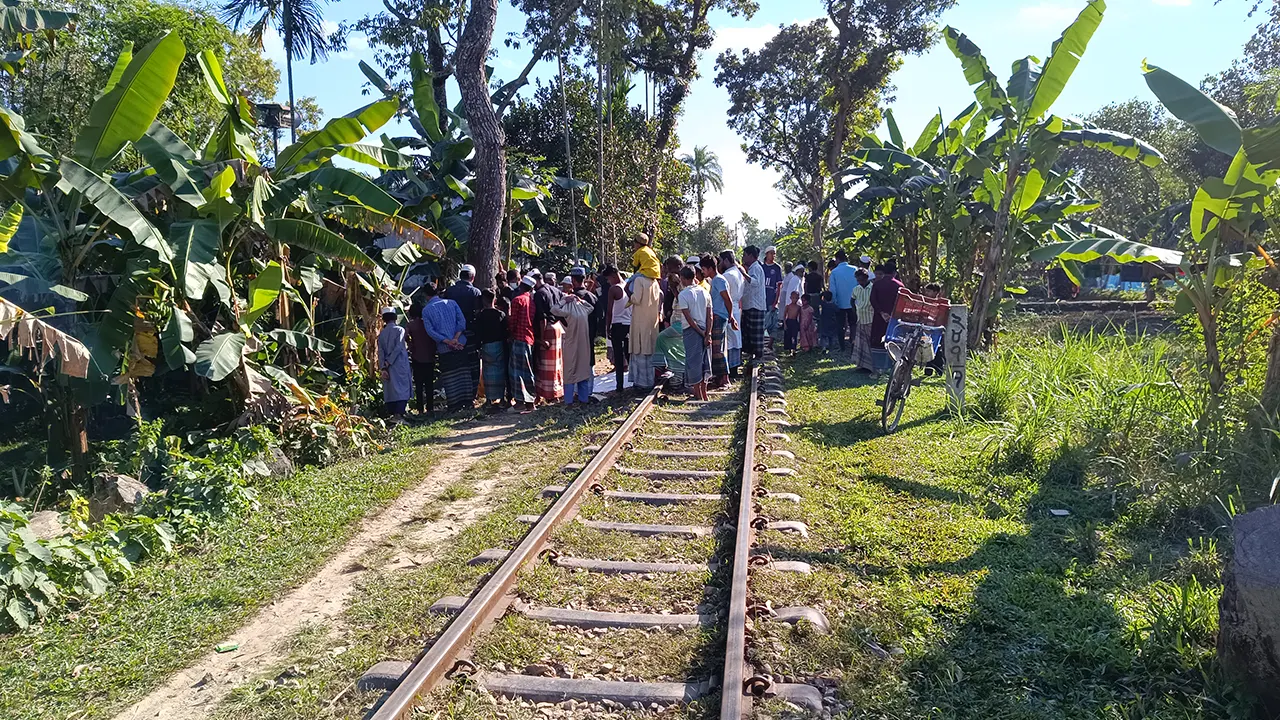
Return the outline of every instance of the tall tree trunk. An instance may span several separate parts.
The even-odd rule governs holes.
[[[818,209],[822,201],[819,199],[813,203],[811,210],[811,216],[813,220],[811,224],[811,234],[814,254],[821,268],[825,271],[824,245],[825,227],[827,216],[826,212],[819,213]]]
[[[921,284],[921,258],[919,238],[920,228],[916,218],[908,217],[903,219],[903,265],[902,280],[907,287],[914,292],[918,292]]]
[[[605,174],[604,117],[604,84],[603,61],[604,29],[604,1],[600,0],[597,6],[596,29],[597,99],[597,137],[598,145],[597,170],[598,198],[603,198],[606,189]],[[602,217],[598,227],[600,246],[600,256],[603,262],[607,262],[605,223]]]
[[[971,350],[978,350],[982,345],[993,303],[997,301],[1004,284],[1005,252],[1004,242],[1007,234],[1011,211],[1011,203],[1017,184],[1023,160],[1021,152],[1015,147],[1011,152],[1006,168],[1006,182],[1003,195],[998,210],[995,226],[983,260],[983,275],[973,299],[970,317],[968,345]]]
[[[571,245],[572,255],[576,263],[579,255],[579,244],[576,211],[575,192],[573,188],[573,159],[571,143],[571,131],[570,116],[567,104],[567,94],[565,86],[563,46],[557,54],[558,75],[562,108],[562,121],[564,125],[564,143],[565,147],[567,176],[569,183],[569,204],[571,219]]]
[[[449,74],[446,62],[445,50],[441,37],[439,24],[435,24],[427,31],[428,51],[428,60],[432,74],[433,93],[437,105],[440,109],[439,116],[440,128],[442,132],[446,132],[448,125],[448,115],[444,111],[449,109],[446,84]]]
[[[476,161],[476,178],[473,186],[474,198],[468,246],[468,258],[476,270],[476,286],[491,289],[498,267],[500,231],[507,197],[506,178],[505,136],[490,99],[485,64],[496,22],[498,0],[473,0],[455,56],[456,76],[475,147]]]
[[[694,71],[698,47],[690,42],[678,59],[675,75],[665,89],[659,108],[659,123],[654,142],[654,151],[648,171],[648,186],[645,199],[645,210],[650,213],[649,224],[650,236],[656,236],[658,225],[657,199],[662,161],[674,130],[677,118],[683,102],[688,94]],[[696,29],[705,22],[708,8],[703,0],[695,0],[686,27],[687,32],[692,35]]]
[[[294,114],[295,109],[294,82],[292,66],[292,55],[290,51],[292,36],[291,22],[288,19],[286,14],[286,21],[284,27],[285,34],[284,41],[286,52],[286,67],[290,113],[290,139],[292,144],[297,142],[296,130],[298,121]]]
[[[47,462],[52,467],[59,467],[65,463],[70,466],[73,480],[80,485],[88,482],[87,409],[75,397],[71,388],[66,385],[65,379],[59,377],[49,380],[54,387],[51,400],[47,405],[48,441],[46,450]]]
[[[703,185],[700,178],[695,178],[696,199],[697,209],[698,230],[701,232],[703,228],[703,210],[704,206]]]
[[[929,224],[929,281],[938,283],[939,271],[938,267],[939,257],[940,230],[936,212],[931,212]]]

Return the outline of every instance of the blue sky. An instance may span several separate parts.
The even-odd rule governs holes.
[[[1141,78],[1140,65],[1144,57],[1192,82],[1231,63],[1253,32],[1257,21],[1247,18],[1247,0],[1167,0],[1113,0],[1081,64],[1053,110],[1059,114],[1081,115],[1110,102],[1136,97],[1151,98]],[[739,137],[725,125],[728,96],[713,84],[715,59],[723,49],[759,48],[769,40],[781,25],[824,17],[821,0],[760,0],[761,10],[750,20],[722,15],[711,18],[717,32],[716,45],[699,60],[700,77],[695,83],[678,127],[681,153],[705,144],[719,156],[725,175],[725,192],[708,197],[706,216],[723,215],[730,224],[747,211],[768,227],[783,223],[789,214],[773,187],[777,174],[746,163]],[[1051,44],[1084,4],[1069,0],[962,0],[940,20],[963,31],[982,48],[996,73],[1004,78],[1012,61],[1029,54],[1045,59]],[[891,105],[904,135],[912,140],[939,106],[949,119],[971,102],[958,62],[941,42],[922,56],[909,58],[893,78],[895,98]],[[372,54],[362,37],[350,38],[348,51],[317,65],[295,64],[295,84],[298,95],[315,95],[328,116],[337,116],[369,101],[359,90],[364,81],[356,63],[362,59],[372,63]],[[511,51],[501,46],[501,38],[523,27],[523,16],[504,3],[500,10],[494,46],[500,48],[495,66],[500,77],[513,77],[528,60],[528,50]],[[327,18],[333,23],[355,19],[382,8],[377,0],[344,0],[328,7]],[[269,37],[265,53],[283,68],[283,52]],[[554,63],[543,63],[533,78],[553,76]]]

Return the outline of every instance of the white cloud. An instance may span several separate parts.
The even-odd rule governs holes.
[[[725,27],[717,28],[711,54],[715,55],[722,51],[731,49],[738,51],[744,49],[759,50],[780,31],[780,26],[763,26],[761,27]]]
[[[736,50],[749,49],[757,52],[774,37],[781,29],[781,24],[755,27],[715,27],[715,38],[709,55],[714,56],[725,50]],[[788,24],[795,24],[806,25],[818,18],[799,18]]]
[[[1061,28],[1073,21],[1080,12],[1080,6],[1073,4],[1061,4],[1054,2],[1042,2],[1038,4],[1026,6],[1019,8],[1015,17],[1015,26],[1028,29]]]
[[[346,39],[347,49],[336,54],[337,58],[350,60],[369,59],[371,55],[367,36],[362,33],[354,32],[347,34]],[[339,29],[338,23],[328,20],[322,20],[322,30],[329,36],[334,35]]]
[[[282,37],[272,28],[268,27],[263,38],[263,52],[264,56],[282,68],[286,60]]]

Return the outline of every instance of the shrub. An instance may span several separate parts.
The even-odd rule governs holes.
[[[1219,498],[1235,492],[1246,505],[1265,501],[1277,467],[1277,437],[1257,423],[1255,408],[1259,379],[1241,373],[1231,391],[1217,407],[1204,407],[1205,387],[1193,338],[1077,332],[1062,327],[1047,338],[1043,332],[1025,331],[1015,323],[996,352],[974,359],[971,372],[970,415],[990,426],[989,449],[996,470],[1030,473],[1039,459],[1075,447],[1085,452],[1090,476],[1115,495],[1118,505],[1136,504],[1148,520],[1166,522],[1180,517],[1207,524]],[[1253,357],[1257,348],[1251,347],[1238,355]]]

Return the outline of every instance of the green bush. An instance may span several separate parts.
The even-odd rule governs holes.
[[[1183,335],[1136,335],[1075,332],[1063,327],[1052,333],[1026,331],[1015,323],[1003,336],[999,350],[973,360],[968,415],[990,426],[989,446],[993,467],[1002,471],[1029,472],[1037,469],[1037,458],[1048,458],[1066,448],[1079,448],[1088,456],[1089,474],[1123,505],[1134,505],[1135,519],[1165,522],[1182,518],[1208,525],[1221,497],[1236,494],[1238,506],[1264,502],[1278,466],[1275,435],[1257,424],[1256,394],[1260,385],[1259,371],[1237,367],[1232,391],[1216,407],[1204,407],[1205,388],[1194,338]],[[1266,338],[1254,337],[1238,357],[1255,358]],[[1236,314],[1252,316],[1256,301],[1248,301]],[[1250,365],[1262,369],[1260,360]]]

